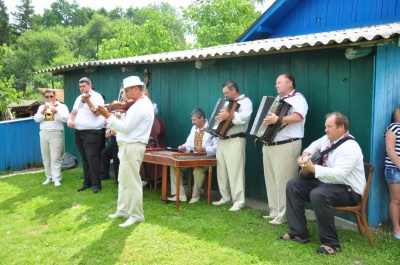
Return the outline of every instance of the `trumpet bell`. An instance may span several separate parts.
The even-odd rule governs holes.
[[[47,111],[46,111],[45,115],[45,119],[46,121],[50,121],[54,120],[54,114],[49,110]]]

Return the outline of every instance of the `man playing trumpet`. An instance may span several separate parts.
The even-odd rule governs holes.
[[[40,143],[43,162],[45,169],[46,180],[41,184],[46,185],[53,182],[55,186],[61,186],[61,156],[63,145],[63,133],[64,127],[62,123],[67,121],[69,113],[69,111],[66,105],[59,102],[56,97],[56,92],[48,88],[44,93],[46,103],[38,108],[37,112],[34,116],[35,121],[40,123]]]

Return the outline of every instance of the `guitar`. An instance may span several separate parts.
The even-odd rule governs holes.
[[[310,161],[315,165],[322,165],[323,161],[323,154],[322,156],[321,152],[317,151],[306,161],[303,164],[303,166],[308,162],[308,160],[312,160]],[[298,176],[304,178],[311,179],[315,178],[315,173],[313,173],[309,171],[303,167],[303,168],[299,171]]]
[[[314,165],[322,165],[323,163],[323,157],[328,153],[332,151],[343,143],[348,140],[355,140],[352,136],[347,136],[338,141],[338,142],[327,149],[321,152],[319,150],[314,153],[310,158]],[[315,178],[315,174],[311,172],[310,172],[303,167],[300,171],[298,175],[299,177],[306,178],[310,179]],[[302,165],[304,166],[308,161],[308,160]]]

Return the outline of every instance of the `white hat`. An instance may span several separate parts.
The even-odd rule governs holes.
[[[138,76],[131,76],[124,79],[123,80],[123,89],[128,88],[126,87],[143,86],[144,83],[142,82]]]

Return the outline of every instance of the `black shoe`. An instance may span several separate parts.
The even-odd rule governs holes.
[[[76,190],[79,192],[86,190],[88,187],[84,185],[80,188]]]
[[[93,193],[99,193],[97,192],[101,191],[101,188],[97,187],[94,187],[93,189]]]

